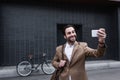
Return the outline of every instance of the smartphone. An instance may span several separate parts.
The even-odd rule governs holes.
[[[91,30],[91,33],[92,37],[98,37],[97,32],[98,34],[98,30]]]

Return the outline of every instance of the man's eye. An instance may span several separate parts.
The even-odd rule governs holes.
[[[72,31],[72,33],[75,33],[75,31]]]
[[[68,32],[68,34],[71,34],[71,32]]]

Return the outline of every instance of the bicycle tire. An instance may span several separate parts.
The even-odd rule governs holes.
[[[32,66],[30,62],[28,61],[21,61],[17,66],[16,70],[17,70],[18,75],[23,76],[27,76],[31,74],[32,70]]]
[[[51,62],[47,62],[49,61],[45,62],[41,65],[41,67],[42,71],[46,74],[48,75],[52,74],[55,70],[56,69],[52,66]]]

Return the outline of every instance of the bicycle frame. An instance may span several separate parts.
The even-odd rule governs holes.
[[[42,61],[40,63],[36,64],[38,66],[34,66],[35,64],[34,65],[33,61],[35,58],[34,59],[32,54],[30,54],[28,55],[28,59],[32,65],[32,70],[37,69],[38,69],[39,66],[45,62],[47,65],[46,57],[46,53],[43,53],[41,57],[42,59]]]

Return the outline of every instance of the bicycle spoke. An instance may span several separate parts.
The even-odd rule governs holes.
[[[30,63],[27,61],[23,61],[19,63],[17,67],[17,73],[21,76],[28,76],[31,72],[32,67]]]
[[[43,63],[41,67],[44,73],[47,74],[52,74],[55,70],[55,69],[52,65],[51,63],[46,63],[48,64]]]

